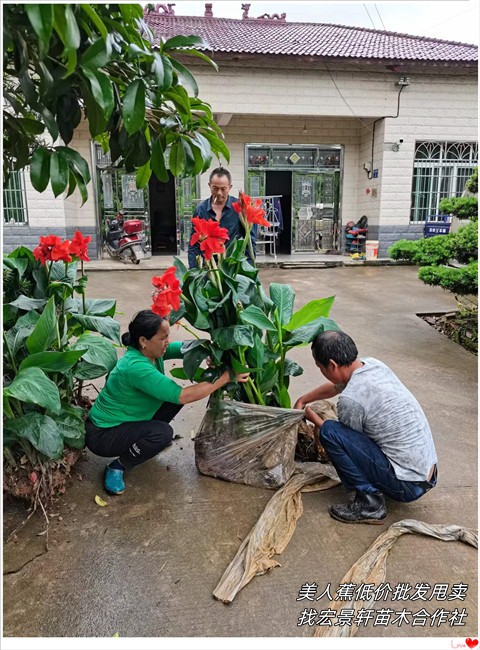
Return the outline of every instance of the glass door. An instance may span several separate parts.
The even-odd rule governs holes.
[[[309,174],[298,172],[293,172],[292,177],[292,250],[298,252],[315,251],[315,223],[313,210],[316,204],[319,191],[319,183],[320,177],[316,174]]]
[[[332,250],[338,247],[338,236],[340,172],[336,171],[307,173],[293,172],[292,177],[292,250],[299,252]]]

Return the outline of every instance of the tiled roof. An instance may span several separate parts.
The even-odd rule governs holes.
[[[478,48],[474,45],[370,29],[328,24],[300,23],[255,19],[244,20],[191,16],[174,16],[152,13],[146,15],[146,21],[158,39],[163,36],[168,38],[177,35],[200,35],[209,45],[208,51],[273,55],[289,55],[327,58],[407,61],[472,63],[478,61]]]

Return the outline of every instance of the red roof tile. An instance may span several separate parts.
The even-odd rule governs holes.
[[[173,16],[151,13],[146,16],[146,21],[154,33],[157,40],[162,36],[169,38],[176,35],[200,35],[209,45],[208,51],[273,55],[286,55],[341,58],[346,59],[368,59],[404,61],[459,62],[471,63],[478,61],[478,48],[474,45],[370,29],[328,24],[281,22],[273,20],[210,18],[194,16]]]

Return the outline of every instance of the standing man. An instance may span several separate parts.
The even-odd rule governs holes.
[[[431,432],[425,414],[416,399],[385,364],[373,358],[357,358],[358,353],[355,343],[347,334],[337,331],[328,331],[318,334],[312,344],[313,357],[317,366],[328,381],[297,400],[294,408],[305,409],[305,417],[315,425],[315,431],[335,467],[344,487],[356,491],[352,503],[330,506],[330,515],[341,522],[381,524],[387,513],[384,495],[401,502],[415,501],[437,484],[437,458]],[[338,404],[338,421],[321,419],[306,404],[317,400],[331,398],[340,393]]]
[[[212,196],[198,205],[193,216],[206,220],[215,219],[218,221],[220,226],[227,229],[229,238],[225,243],[226,248],[233,239],[244,237],[245,233],[237,212],[236,213],[231,204],[239,200],[237,198],[229,195],[232,186],[231,175],[228,170],[222,167],[218,167],[211,172],[209,179],[209,185]],[[190,269],[196,267],[196,260],[197,256],[202,254],[200,250],[200,246],[197,242],[195,245],[189,245],[188,252],[188,264]],[[251,240],[254,253],[255,255],[256,231],[256,224],[251,233]],[[253,263],[247,247],[246,255],[249,262]],[[192,236],[194,231],[192,227]]]

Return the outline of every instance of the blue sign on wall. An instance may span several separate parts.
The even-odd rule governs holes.
[[[378,178],[378,169],[374,169],[373,172],[373,178]]]

